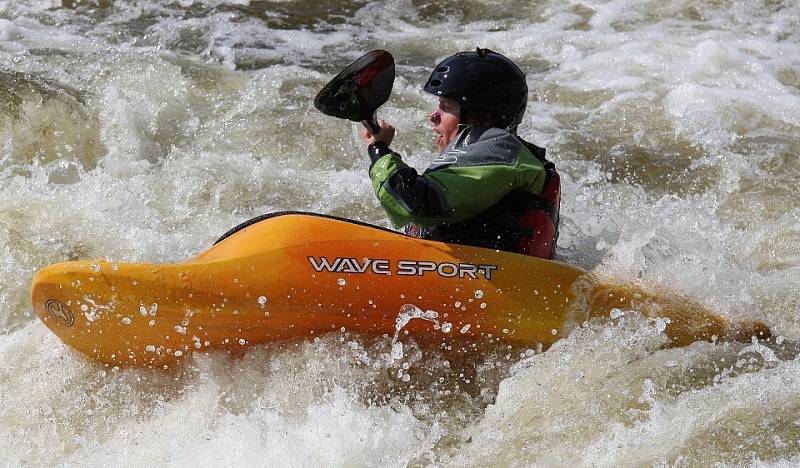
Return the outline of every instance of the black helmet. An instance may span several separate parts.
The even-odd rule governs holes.
[[[528,91],[525,76],[522,72],[511,60],[500,54],[488,49],[477,48],[476,52],[460,52],[445,59],[437,65],[423,89],[428,93],[457,100],[462,110],[460,120],[462,124],[466,123],[466,111],[475,110],[488,112],[492,115],[495,126],[514,132],[521,121],[525,111]]]

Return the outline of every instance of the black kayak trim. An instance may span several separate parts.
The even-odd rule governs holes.
[[[243,222],[229,230],[216,240],[212,245],[216,245],[222,241],[243,229],[259,222],[276,217],[287,215],[298,215],[318,217],[345,222],[361,226],[380,230],[393,233],[402,236],[409,237],[401,232],[359,221],[341,217],[310,212],[287,210],[289,211],[279,211],[258,216]]]

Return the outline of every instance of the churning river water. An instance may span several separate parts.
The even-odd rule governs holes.
[[[800,6],[794,0],[572,0],[564,1],[390,0],[368,1],[252,0],[25,0],[0,3],[0,464],[126,466],[150,464],[268,466],[700,466],[797,466],[800,462],[800,121]],[[369,49],[382,48],[394,53],[399,69],[392,97],[379,113],[399,128],[394,147],[421,169],[436,151],[426,118],[434,101],[420,90],[432,66],[446,55],[480,46],[503,52],[525,69],[531,93],[520,135],[546,148],[561,171],[564,191],[558,260],[641,285],[662,285],[733,317],[764,320],[776,336],[768,343],[716,344],[701,342],[679,349],[661,349],[663,331],[634,315],[579,328],[551,348],[507,356],[500,350],[457,365],[409,342],[402,363],[387,358],[387,341],[340,332],[305,342],[255,346],[243,356],[197,355],[178,371],[111,369],[91,362],[60,343],[33,314],[28,292],[34,271],[47,264],[89,256],[135,262],[178,261],[201,252],[230,227],[255,215],[286,209],[318,212],[387,225],[367,180],[368,161],[355,124],[320,115],[312,106],[313,96],[334,73]]]

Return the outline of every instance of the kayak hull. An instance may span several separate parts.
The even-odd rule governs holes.
[[[457,351],[467,351],[477,343],[503,343],[546,347],[567,334],[570,327],[596,316],[608,316],[613,309],[636,308],[649,315],[669,317],[666,333],[676,346],[700,339],[766,337],[769,329],[753,322],[733,324],[685,299],[651,294],[627,286],[597,283],[586,271],[560,263],[511,253],[411,238],[385,229],[312,214],[284,214],[253,223],[227,237],[207,251],[185,262],[170,264],[129,264],[95,260],[69,262],[48,266],[37,273],[32,286],[32,304],[38,316],[65,343],[100,362],[119,366],[170,367],[192,352],[219,349],[238,352],[253,344],[312,338],[338,329],[374,336],[395,336],[399,329],[418,340],[439,344]]]

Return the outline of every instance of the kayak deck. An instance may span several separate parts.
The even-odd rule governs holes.
[[[608,317],[613,309],[630,309],[669,319],[666,330],[672,346],[682,346],[697,340],[767,338],[770,330],[759,322],[730,322],[692,302],[672,296],[651,294],[625,285],[600,284],[586,271],[557,262],[494,250],[416,239],[380,228],[317,215],[292,213],[266,218],[227,235],[212,248],[185,262],[168,264],[131,264],[94,260],[75,261],[48,266],[37,273],[32,286],[32,302],[37,315],[65,343],[100,362],[120,366],[170,367],[192,352],[219,349],[237,352],[255,343],[312,338],[339,329],[376,336],[393,336],[400,326],[418,341],[440,342],[466,352],[474,342],[498,342],[546,348],[569,332],[570,327],[596,316]]]

